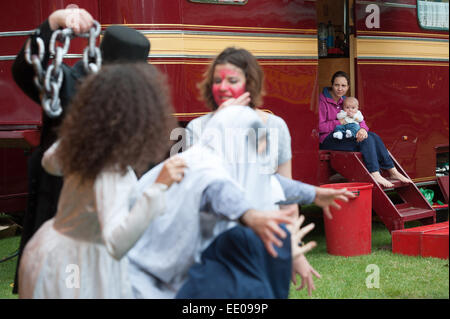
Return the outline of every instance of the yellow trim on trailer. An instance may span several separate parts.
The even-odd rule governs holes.
[[[448,67],[449,63],[434,61],[414,62],[416,61],[369,61],[359,60],[357,65],[389,65],[410,66],[435,66]]]
[[[387,38],[377,39],[357,38],[357,58],[375,58],[398,59],[424,59],[449,60],[449,45],[448,41],[433,41],[411,40],[385,39]]]
[[[313,58],[317,57],[317,38],[304,38],[284,37],[280,36],[274,37],[267,36],[261,37],[244,35],[240,36],[216,35],[212,34],[204,35],[182,34],[152,34],[147,36],[152,43],[151,54],[157,56],[165,56],[202,57],[215,56],[227,47],[232,46],[241,47],[247,49],[255,55],[261,57],[300,58]]]

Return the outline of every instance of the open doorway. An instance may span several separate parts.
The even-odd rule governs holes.
[[[355,96],[354,75],[354,35],[349,31],[353,29],[353,23],[351,11],[354,0],[316,0],[317,17],[319,54],[318,67],[318,75],[319,95],[323,90],[323,88],[331,85],[330,81],[333,74],[337,71],[341,70],[349,74],[351,81],[349,95]]]

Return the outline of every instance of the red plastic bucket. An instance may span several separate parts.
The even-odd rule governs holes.
[[[339,189],[346,188],[357,196],[347,202],[337,201],[342,208],[338,210],[332,207],[330,209],[333,218],[331,220],[324,216],[324,221],[327,249],[328,254],[350,257],[348,256],[366,255],[371,253],[371,235],[372,213],[372,192],[373,184],[369,183],[338,183],[334,184],[329,184],[321,185],[321,187]]]

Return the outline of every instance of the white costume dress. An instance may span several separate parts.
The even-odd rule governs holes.
[[[153,218],[164,212],[165,205],[163,192],[167,189],[167,185],[157,184],[148,185],[132,210],[128,210],[128,199],[131,189],[137,182],[136,176],[130,167],[125,175],[109,171],[101,172],[94,182],[81,183],[79,177],[75,175],[66,176],[58,205],[57,214],[43,225],[26,245],[19,269],[20,284],[19,291],[19,298],[132,298],[131,288],[128,276],[126,254],[143,233]],[[44,168],[52,174],[60,173],[55,154],[57,147],[56,143],[46,153],[43,160]]]
[[[265,126],[269,131],[276,134],[272,140],[272,144],[276,143],[274,151],[271,159],[274,163],[275,169],[279,166],[292,159],[291,140],[290,132],[286,123],[281,117],[270,113],[266,113],[267,119]],[[186,127],[186,141],[188,148],[199,141],[203,131],[212,117],[214,113],[212,112],[196,118],[190,121]]]
[[[270,161],[270,165],[265,165],[267,169],[271,170],[275,173],[280,165],[281,165],[292,159],[291,136],[287,124],[281,117],[270,113],[266,113],[267,119],[263,126],[268,134],[268,145],[266,151],[267,154],[266,161]],[[209,122],[215,113],[213,112],[196,118],[190,121],[186,127],[186,140],[187,148],[197,143],[200,139],[203,132],[206,127],[210,127]],[[271,181],[272,187],[272,193],[275,199],[284,199],[284,194],[279,184],[272,175]]]

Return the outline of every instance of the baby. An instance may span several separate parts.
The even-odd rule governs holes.
[[[341,124],[336,126],[333,133],[333,137],[337,139],[343,139],[345,132],[345,137],[348,138],[356,137],[356,133],[359,131],[360,127],[359,123],[364,120],[362,113],[358,110],[359,106],[359,103],[357,99],[353,97],[347,97],[343,103],[343,109],[337,115],[337,119],[340,120]]]

